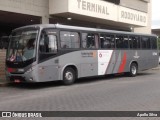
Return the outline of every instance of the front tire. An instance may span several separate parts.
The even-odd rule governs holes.
[[[137,75],[138,71],[138,67],[136,63],[132,63],[130,66],[130,70],[129,74],[131,77],[135,77]]]
[[[75,70],[69,67],[65,68],[65,69],[63,73],[63,84],[66,85],[70,85],[74,83],[76,78],[76,74]]]

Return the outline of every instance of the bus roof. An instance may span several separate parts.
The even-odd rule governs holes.
[[[137,33],[131,32],[122,31],[110,30],[105,29],[91,28],[86,27],[72,26],[67,25],[55,24],[36,24],[34,25],[30,25],[14,29],[13,31],[17,31],[18,30],[28,28],[41,28],[39,29],[48,28],[57,28],[66,29],[75,30],[86,31],[90,31],[97,32],[95,31],[102,32],[112,33],[115,34],[113,33],[124,34],[136,35],[140,35],[143,36],[141,35],[148,36],[155,36],[156,38],[156,35],[150,34]]]

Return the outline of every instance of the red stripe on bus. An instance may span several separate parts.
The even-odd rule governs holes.
[[[119,68],[118,73],[120,73],[124,72],[124,70],[126,63],[127,59],[127,55],[126,52],[124,52],[123,59],[121,63]]]

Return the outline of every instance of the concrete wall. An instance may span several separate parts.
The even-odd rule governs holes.
[[[0,10],[4,11],[8,11],[11,12],[24,14],[38,16],[42,17],[44,22],[47,22],[46,18],[49,18],[49,0],[0,0]]]
[[[6,50],[0,50],[0,82],[5,80],[5,62],[6,54]]]
[[[101,23],[108,25],[118,26],[122,25],[129,28],[131,25],[136,26],[143,26],[143,27],[147,26],[147,20],[146,22],[147,17],[147,13],[138,10],[132,9],[118,5],[108,2],[100,0],[67,0],[64,2],[61,1],[63,0],[49,0],[49,14],[55,16],[55,15],[57,16],[66,17],[64,18],[70,17],[74,19],[78,19],[84,21],[96,22],[100,24]],[[139,18],[140,15],[141,17],[141,19],[137,19]],[[147,2],[143,2],[141,3],[145,3]]]
[[[67,11],[68,12],[69,12],[68,5],[68,1],[70,0],[49,0],[49,13],[62,13]],[[62,7],[59,6],[64,6]]]
[[[146,0],[120,0],[120,5],[130,8],[132,8],[140,11],[147,12],[148,11],[147,4]]]
[[[151,23],[152,17],[152,0],[148,3],[148,23],[147,27],[134,28],[134,30],[133,31],[137,33],[142,33],[151,34],[151,25],[152,21]]]

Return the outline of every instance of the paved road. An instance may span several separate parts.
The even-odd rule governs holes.
[[[81,79],[77,81],[74,85],[70,86],[62,86],[59,82],[55,82],[39,84],[31,84],[13,85],[6,87],[0,87],[0,111],[159,111],[160,109],[160,70],[150,70],[148,71],[142,72],[136,77],[127,77],[122,75],[120,76],[110,76],[97,78]],[[134,120],[137,118],[124,118],[122,120]],[[158,120],[158,118],[153,118],[154,120]],[[106,120],[108,118],[101,118],[102,119]],[[75,118],[79,120],[83,118]],[[85,118],[89,120],[93,118]],[[140,118],[145,120],[148,118]],[[66,119],[70,120],[70,118]]]

